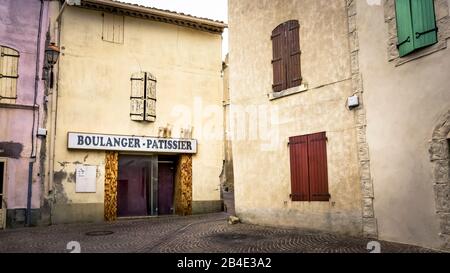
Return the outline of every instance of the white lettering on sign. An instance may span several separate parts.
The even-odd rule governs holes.
[[[178,139],[164,138],[146,137],[132,136],[110,135],[98,134],[76,133],[69,132],[68,135],[68,149],[100,150],[125,151],[144,152],[180,153],[194,154],[197,153],[197,141],[192,139]]]

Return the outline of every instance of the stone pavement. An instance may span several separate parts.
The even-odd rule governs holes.
[[[58,225],[46,227],[23,228],[0,231],[0,252],[25,252],[29,253],[44,252],[70,252],[66,249],[68,241],[79,241],[82,253],[106,252],[123,253],[135,252],[182,253],[282,253],[286,252],[295,253],[341,253],[352,252],[367,253],[366,247],[369,239],[351,237],[303,229],[275,228],[246,224],[228,225],[226,220],[228,215],[224,213],[184,217],[165,217],[135,220],[122,220],[112,223],[101,223]],[[431,250],[413,246],[380,241],[381,245],[381,252],[432,252]]]

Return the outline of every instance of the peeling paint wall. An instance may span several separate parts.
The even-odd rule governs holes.
[[[27,201],[28,177],[28,165],[30,160],[33,111],[35,112],[35,130],[39,127],[43,127],[44,107],[44,81],[39,80],[36,107],[33,106],[36,63],[37,53],[40,57],[39,72],[38,78],[42,75],[43,60],[45,41],[45,36],[48,24],[47,15],[48,2],[44,2],[41,42],[41,52],[36,53],[41,1],[15,0],[3,0],[0,5],[0,44],[17,50],[20,54],[18,68],[17,97],[16,104],[4,105],[0,102],[0,157],[7,159],[7,177],[6,190],[8,209],[26,209]],[[32,181],[32,209],[40,208],[41,198],[40,200],[42,170],[38,159],[34,165]],[[42,157],[41,139],[35,139],[36,158]]]
[[[388,43],[396,39],[395,20],[394,0],[381,1],[373,6],[367,0],[357,0],[357,21],[360,49],[360,69],[363,77],[364,89],[364,101],[367,111],[367,139],[370,150],[370,158],[375,197],[374,202],[375,214],[378,221],[379,238],[381,239],[432,247],[440,247],[444,244],[439,235],[440,231],[436,208],[435,196],[432,175],[433,170],[429,152],[433,131],[440,121],[438,120],[450,110],[450,48],[446,48],[400,65],[392,58],[399,54],[388,50]],[[449,0],[436,0],[435,4],[438,23],[440,44],[448,43],[449,31]],[[420,51],[412,55],[421,55]]]
[[[236,213],[244,221],[269,225],[305,227],[357,235],[362,234],[362,206],[355,119],[355,113],[346,109],[346,100],[352,93],[352,78],[350,62],[348,15],[346,1],[305,0],[297,1],[279,0],[275,1],[229,0],[230,59],[230,90],[232,129],[233,138],[232,143],[234,170]],[[328,173],[331,198],[330,202],[294,202],[290,201],[291,185],[288,137],[314,133],[327,132]],[[280,24],[291,19],[299,20],[302,76],[308,87],[306,91],[300,93],[270,101],[268,95],[272,90],[272,47],[271,38],[272,30]]]
[[[102,12],[68,6],[62,15],[61,42],[62,53],[59,62],[58,101],[55,170],[58,175],[55,180],[56,194],[56,206],[68,204],[104,204],[104,187],[105,153],[92,151],[68,151],[67,146],[67,131],[112,134],[158,136],[159,127],[172,126],[172,137],[181,137],[181,129],[193,128],[193,138],[198,139],[198,153],[192,157],[192,197],[194,201],[211,200],[220,200],[220,175],[223,150],[222,82],[221,73],[221,36],[174,25],[129,17],[124,18],[124,44],[116,44],[102,40]],[[156,122],[152,123],[135,122],[130,119],[131,74],[141,71],[147,71],[153,74],[157,80]],[[75,194],[75,185],[70,177],[79,163],[97,166],[97,193]]]

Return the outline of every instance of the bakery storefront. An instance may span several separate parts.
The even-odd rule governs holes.
[[[172,214],[187,215],[192,213],[192,155],[197,154],[197,141],[193,139],[179,139],[136,136],[112,135],[69,132],[68,137],[68,150],[94,150],[106,152],[105,165],[105,183],[104,216],[106,221],[111,221],[121,217],[134,217],[168,215]],[[75,174],[76,192],[81,193],[96,192],[96,166],[81,165],[76,168]]]

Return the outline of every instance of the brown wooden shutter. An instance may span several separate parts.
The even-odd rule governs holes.
[[[299,22],[296,20],[292,20],[287,22],[287,59],[286,57],[287,77],[286,81],[287,83],[287,88],[295,87],[300,85],[302,81],[301,72],[300,56],[301,54],[300,48],[299,31]]]
[[[291,180],[291,197],[292,201],[309,201],[310,192],[309,185],[309,178],[308,155],[308,136],[298,136],[289,138],[290,156]]]
[[[271,38],[272,40],[273,57],[272,61],[273,67],[273,85],[272,87],[274,92],[279,92],[286,89],[287,84],[286,79],[286,71],[285,59],[284,55],[286,51],[285,49],[286,45],[286,24],[281,24],[273,30]]]
[[[308,136],[308,150],[309,172],[310,194],[311,195],[310,200],[313,201],[329,201],[330,196],[328,190],[327,158],[326,145],[326,132],[321,132],[323,133],[313,134]]]

